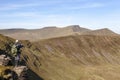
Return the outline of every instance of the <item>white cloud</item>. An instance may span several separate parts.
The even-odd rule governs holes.
[[[52,6],[57,5],[57,7],[55,8],[60,9],[58,8],[63,9],[74,9],[89,8],[93,8],[106,6],[102,3],[92,2],[92,3],[86,0],[73,0],[75,1],[71,0],[64,0],[66,1],[62,0],[57,1],[59,0],[54,0],[52,1],[36,1],[30,2],[30,1],[27,3],[18,3],[14,4],[16,3],[12,4],[14,3],[8,4],[1,4],[0,7],[0,11],[4,11],[11,10],[19,9],[23,8],[23,9],[27,7],[27,8],[32,7],[41,7],[39,6],[45,7],[43,6],[49,7],[51,5]],[[75,3],[80,3],[80,4],[81,5],[72,6],[72,4],[77,4]],[[80,2],[84,2],[84,4],[83,4]],[[69,4],[68,6],[66,5]]]
[[[38,2],[33,2],[23,3],[19,4],[21,3],[18,3],[14,4],[16,3],[12,4],[13,3],[9,4],[2,4],[0,7],[0,11],[4,11],[9,10],[19,9],[23,8],[23,9],[27,7],[27,8],[32,7],[45,6],[52,5],[60,2],[58,1],[53,1],[55,2],[48,1],[46,2],[40,1]]]
[[[107,6],[105,4],[101,3],[88,3],[90,4],[86,4],[82,6],[80,7],[82,8],[95,8]]]
[[[118,19],[117,21],[113,21],[112,23],[112,20],[106,19],[103,20],[102,18],[97,19],[83,16],[84,17],[80,16],[75,15],[77,16],[65,15],[40,15],[32,14],[31,12],[31,16],[33,16],[36,18],[32,18],[29,20],[24,20],[24,19],[21,21],[19,21],[19,19],[14,22],[13,20],[13,22],[11,21],[0,23],[0,28],[4,27],[3,28],[7,27],[5,28],[31,28],[29,29],[39,28],[47,26],[56,26],[61,27],[71,25],[80,25],[82,27],[93,29],[108,28],[116,32],[120,33],[120,25]]]
[[[86,3],[84,4],[83,4],[71,6],[62,5],[60,8],[60,9],[73,10],[85,9],[94,8],[104,7],[108,5],[107,4],[101,3]]]
[[[71,24],[71,21],[72,17],[68,15],[69,16],[61,15],[44,15],[32,14],[32,12],[30,16],[33,16],[34,18],[27,17],[30,19],[26,20],[28,19],[23,19],[22,21],[18,19],[15,21],[11,19],[11,21],[6,21],[2,23],[1,21],[0,26],[8,27],[15,28],[17,27],[22,28],[39,28],[41,26],[63,26]],[[21,16],[21,15],[22,14],[18,15]],[[26,15],[28,15],[27,13]]]
[[[39,4],[37,3],[30,3],[26,4],[5,4],[0,6],[0,11],[11,10],[22,8],[27,7],[39,6]]]
[[[1,19],[3,17],[38,17],[40,15],[36,12],[14,12],[16,13],[6,14],[0,14],[1,16],[0,15]]]
[[[98,16],[90,15],[86,15],[87,13],[84,14],[84,11],[83,13],[79,13],[73,14],[70,12],[74,10],[85,9],[96,8],[108,6],[110,4],[95,2],[87,2],[88,0],[69,0],[59,0],[41,1],[37,3],[32,0],[34,2],[32,3],[30,2],[26,4],[6,4],[6,5],[4,4],[0,6],[0,10],[1,12],[5,10],[10,10],[19,9],[23,8],[21,9],[32,7],[32,8],[40,6],[45,6],[49,8],[48,5],[49,5],[53,6],[54,4],[58,6],[54,7],[50,7],[52,8],[55,8],[55,11],[53,11],[53,13],[55,12],[56,14],[51,14],[53,15],[47,14],[41,14],[40,11],[33,12],[29,12],[22,10],[24,11],[14,12],[14,10],[11,14],[7,13],[0,13],[1,22],[0,24],[0,28],[17,28],[15,27],[24,28],[40,28],[40,26],[44,27],[45,26],[61,26],[74,25],[80,24],[78,25],[83,26],[87,28],[95,29],[99,28],[103,28],[107,27],[117,32],[120,32],[120,25],[119,20],[120,22],[119,16],[119,12],[118,15],[115,11],[116,14],[113,14],[113,13],[106,17],[108,14],[100,15],[98,13]],[[64,12],[66,10],[70,10],[69,14],[61,14],[58,12],[59,10]],[[82,1],[84,1],[84,4],[77,4],[76,3]],[[72,4],[76,4],[77,5],[72,6]],[[48,10],[48,12],[52,12],[52,11]],[[46,9],[45,12],[47,13]],[[113,26],[115,27],[110,27]],[[44,3],[45,2],[47,3]]]

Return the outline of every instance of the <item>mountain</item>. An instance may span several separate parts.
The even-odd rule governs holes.
[[[9,30],[11,29],[7,30],[1,30],[0,33],[5,35],[8,36],[9,36],[16,39],[25,40],[36,41],[41,39],[45,39],[59,37],[64,36],[73,35],[77,32],[81,33],[86,31],[90,31],[91,30],[79,27],[79,25],[70,25],[72,26],[68,26],[63,28],[51,27],[47,27],[40,29],[26,30],[28,29],[13,29]]]
[[[86,35],[101,35],[101,36],[105,35],[114,36],[118,35],[118,34],[114,32],[107,28],[103,28],[105,29],[100,29],[91,31],[87,31],[81,34]]]
[[[27,50],[23,53],[28,53],[23,55],[28,56],[28,64],[34,71],[35,72],[45,80],[118,80],[120,79],[119,74],[120,76],[120,46],[119,48],[120,42],[120,36],[109,36],[87,35],[71,35],[73,36],[68,36],[56,38],[49,39],[37,41],[38,42],[33,42],[34,46],[35,47],[30,50]],[[34,57],[32,56],[33,54],[34,56]]]
[[[38,41],[42,39],[46,39],[59,37],[73,35],[103,35],[101,36],[105,35],[114,36],[118,35],[118,34],[106,28],[103,29],[93,30],[88,29],[80,27],[79,25],[69,25],[71,26],[62,27],[64,28],[59,28],[55,26],[46,27],[39,29],[12,29],[0,30],[0,34],[2,34],[10,37],[16,39],[23,40]]]
[[[24,47],[22,50],[22,57],[25,61],[28,67],[37,75],[38,75],[38,78],[33,77],[35,75],[31,74],[32,76],[31,80],[119,80],[120,78],[120,36],[118,35],[114,36],[104,35],[106,36],[90,35],[68,35],[70,36],[66,36],[48,39],[41,40],[34,42],[25,41],[21,41],[24,46]],[[9,44],[14,42],[14,39],[1,35],[0,36],[0,51],[9,52],[10,48]]]
[[[72,29],[73,32],[78,32],[83,33],[81,32],[92,31],[89,29],[83,28],[78,25],[72,25],[65,27],[71,29]]]
[[[0,33],[6,35],[15,33],[24,31],[26,29],[21,29],[15,28],[17,29],[2,29],[1,28]]]

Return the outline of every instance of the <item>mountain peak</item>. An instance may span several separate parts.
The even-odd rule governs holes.
[[[73,32],[83,32],[90,31],[90,29],[83,28],[78,25],[69,25],[71,26],[67,26],[67,28],[71,28]]]
[[[80,28],[80,26],[78,25],[70,25],[66,27],[76,28]]]
[[[43,29],[54,29],[58,27],[55,26],[49,26],[42,28]]]
[[[109,28],[105,28],[101,29],[97,29],[99,30],[104,31],[111,31]],[[114,31],[112,31],[112,32],[113,32]]]

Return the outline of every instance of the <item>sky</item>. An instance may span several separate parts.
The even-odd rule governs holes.
[[[79,25],[82,27],[91,29],[95,29],[108,28],[114,31],[115,32],[120,33],[120,0],[0,0],[0,29],[18,28],[35,29],[51,26],[63,27],[71,25]]]

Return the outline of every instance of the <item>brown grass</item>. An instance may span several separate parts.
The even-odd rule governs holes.
[[[120,76],[119,78],[120,72],[120,36],[105,36],[81,35],[77,35],[75,36],[61,37],[59,38],[47,39],[36,42],[31,43],[28,41],[24,41],[22,42],[25,46],[22,53],[24,58],[26,57],[26,61],[28,66],[37,74],[43,78],[45,80],[120,80]],[[1,41],[2,44],[6,43],[7,39],[5,42],[4,37],[3,38],[2,36]]]
[[[27,55],[29,57],[28,64],[37,74],[41,76],[46,80],[119,80],[120,78],[119,76],[120,72],[119,66],[120,64],[120,41],[120,36],[95,36],[85,35],[83,36],[71,36],[58,38],[42,40],[37,42],[34,42],[34,48],[30,49],[32,50],[27,49],[28,52],[25,53],[28,53],[24,55]]]

